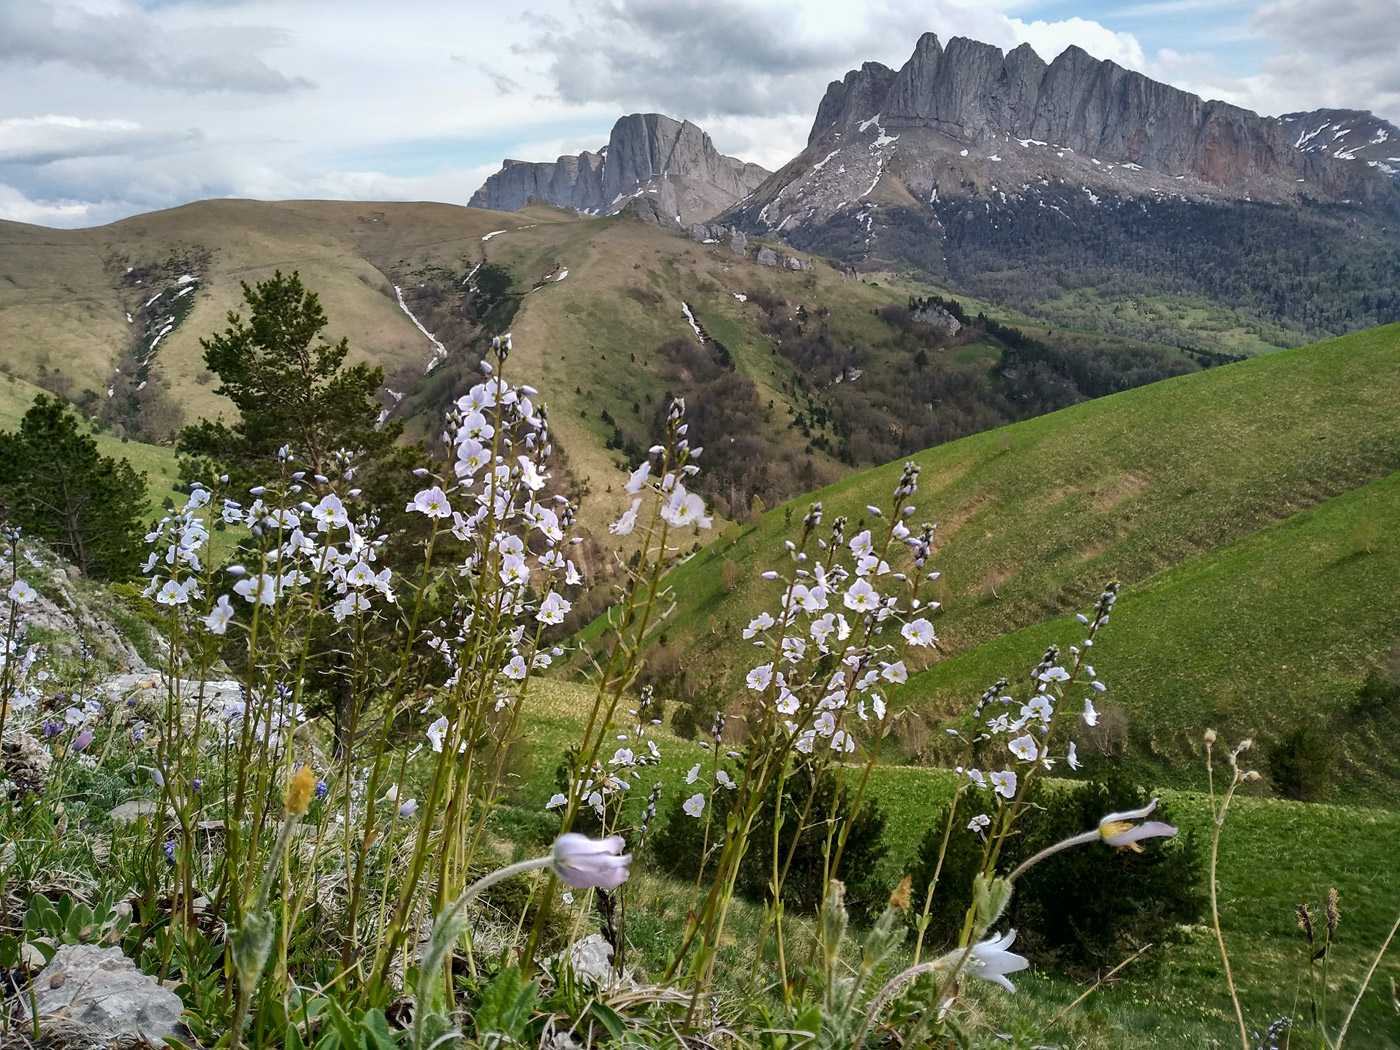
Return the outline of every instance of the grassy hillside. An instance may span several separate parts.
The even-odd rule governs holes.
[[[1400,366],[1400,326],[1390,326],[1133,390],[936,448],[914,457],[922,468],[916,520],[938,522],[941,615],[937,623],[945,654],[952,655],[1086,604],[1106,579],[1137,582],[1400,468],[1400,390],[1374,380]],[[748,619],[778,596],[757,574],[778,564],[791,507],[770,512],[757,528],[732,529],[666,578],[681,601],[676,620],[666,628],[669,642],[683,648],[691,691],[721,691],[732,685],[750,653],[738,634]],[[848,479],[814,495],[831,515],[847,514],[858,531],[866,504],[886,504],[901,467],[896,463]],[[806,499],[790,515],[799,521]]]
[[[1298,981],[1305,980],[1303,939],[1295,924],[1293,908],[1302,901],[1319,902],[1330,885],[1339,889],[1343,915],[1342,934],[1332,960],[1332,1005],[1349,1002],[1400,905],[1391,875],[1395,851],[1400,848],[1400,814],[1367,808],[1283,802],[1258,796],[1259,788],[1250,786],[1234,805],[1222,842],[1220,868],[1222,925],[1249,1026],[1262,1031],[1273,1019],[1305,1008],[1294,996]],[[1070,1025],[1034,1042],[1119,1050],[1230,1045],[1234,1023],[1213,934],[1206,924],[1184,931],[1186,943],[1159,949],[1161,967],[1151,978],[1137,978],[1131,969],[1094,995]],[[558,754],[578,737],[580,717],[592,706],[592,690],[570,683],[546,680],[528,700],[527,747],[522,749],[522,780],[513,795],[510,820],[522,827],[551,824],[539,815],[556,787],[553,776]],[[885,813],[889,856],[880,870],[892,888],[952,788],[951,773],[903,766],[883,766],[874,771],[871,792]],[[1019,982],[1016,997],[997,1001],[997,1008],[1024,1018],[1035,1032],[1085,989],[1061,978],[1036,973]],[[1388,956],[1348,1035],[1347,1045],[1379,1049],[1392,1047],[1396,1016],[1389,1002],[1389,976],[1400,976],[1400,963]],[[696,744],[676,739],[663,729],[656,731],[664,759],[652,778],[663,784],[662,807],[694,790],[683,782],[688,767],[706,755]],[[1163,791],[1182,832],[1205,839],[1212,824],[1208,799],[1199,792]],[[683,916],[690,888],[650,879],[641,898],[654,911],[670,900],[673,912]],[[757,941],[758,910],[738,903],[733,927],[739,946]],[[749,956],[741,946],[735,964],[747,969]]]
[[[331,319],[325,335],[350,338],[351,360],[380,365],[414,436],[435,436],[442,408],[474,379],[476,359],[491,335],[510,327],[517,334],[513,376],[539,386],[551,408],[554,430],[578,490],[588,492],[583,523],[598,534],[618,510],[615,489],[632,451],[650,445],[656,416],[668,394],[690,398],[697,416],[692,430],[711,450],[712,482],[707,492],[720,515],[743,516],[756,492],[770,505],[896,455],[1128,385],[1200,367],[1199,359],[1173,347],[1035,328],[1046,348],[1038,360],[1013,362],[976,332],[946,338],[895,315],[918,286],[869,284],[819,261],[803,272],[759,266],[753,258],[626,218],[587,219],[541,205],[506,214],[427,203],[278,202],[205,201],[88,230],[58,231],[0,222],[0,322],[7,335],[4,371],[63,394],[126,435],[164,443],[181,423],[229,412],[202,360],[199,339],[224,328],[228,311],[241,307],[241,283],[297,269]],[[681,308],[683,301],[713,340],[701,346]]]
[[[1125,591],[1094,651],[1094,665],[1111,689],[1097,700],[1103,718],[1098,729],[1081,731],[1084,754],[1124,758],[1143,778],[1192,782],[1200,778],[1190,763],[1205,727],[1216,727],[1228,740],[1250,736],[1262,745],[1255,761],[1265,765],[1268,749],[1301,725],[1314,729],[1331,748],[1329,780],[1341,781],[1351,798],[1394,801],[1400,797],[1400,768],[1392,744],[1400,724],[1400,696],[1361,697],[1360,688],[1371,671],[1394,680],[1393,659],[1400,631],[1400,477],[1397,472],[1154,575]],[[1005,674],[1019,690],[1019,680],[1049,644],[1071,644],[1081,636],[1073,617],[1063,617],[1008,634],[913,677],[903,699],[938,721],[960,713],[989,684]]]

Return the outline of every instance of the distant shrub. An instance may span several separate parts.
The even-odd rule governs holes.
[[[1276,793],[1296,801],[1320,801],[1331,790],[1338,749],[1329,738],[1310,726],[1299,726],[1272,746],[1268,754],[1269,779]]]
[[[825,888],[824,849],[829,827],[838,833],[851,811],[855,795],[830,767],[813,777],[810,762],[795,767],[783,791],[783,823],[778,835],[780,864],[785,863],[795,835],[798,839],[784,887],[783,899],[790,909],[811,913],[820,905]],[[666,873],[692,879],[702,867],[708,878],[725,835],[725,822],[737,793],[720,788],[715,790],[707,808],[711,809],[708,853],[704,856],[706,818],[689,816],[683,809],[684,799],[677,794],[652,845],[652,860]],[[861,920],[884,903],[889,887],[880,885],[879,864],[889,850],[883,841],[886,820],[877,802],[867,796],[853,824],[836,876],[846,883],[846,904],[852,915]],[[777,787],[773,783],[749,838],[749,849],[740,868],[736,890],[746,898],[759,902],[766,900],[773,867],[773,826]],[[740,780],[740,770],[732,770],[734,781]]]
[[[1008,912],[1009,924],[1018,930],[1018,949],[1041,965],[1081,977],[1101,974],[1146,944],[1161,945],[1179,938],[1178,927],[1196,921],[1204,909],[1203,855],[1192,833],[1149,845],[1140,853],[1093,844],[1068,849],[1032,867],[1020,878]],[[1068,788],[1048,789],[1034,782],[1016,827],[1019,834],[1006,842],[999,867],[1004,870],[1048,846],[1096,826],[1107,813],[1144,807],[1152,796],[1114,769],[1102,777]],[[960,797],[926,940],[936,946],[955,943],[970,899],[969,885],[982,860],[982,840],[965,829],[974,814],[991,811],[991,800],[970,793]],[[912,870],[916,896],[922,893],[936,861],[947,813],[945,805],[931,825]],[[1172,820],[1165,805],[1159,805],[1153,819]],[[1151,956],[1134,965],[1151,966]]]

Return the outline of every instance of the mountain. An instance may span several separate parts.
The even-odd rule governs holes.
[[[706,132],[688,121],[680,122],[659,113],[623,116],[613,127],[608,144],[599,150],[541,163],[508,160],[470,199],[469,206],[500,211],[515,211],[535,200],[593,215],[629,211],[648,221],[678,228],[710,219],[757,187],[770,173],[762,167],[719,154]]]
[[[1314,111],[1285,114],[1277,119],[1285,132],[1293,141],[1293,148],[1305,154],[1322,154],[1344,161],[1360,160],[1394,179],[1400,179],[1400,128],[1368,111],[1333,109],[1320,109]]]
[[[959,36],[945,46],[927,32],[899,71],[871,62],[832,83],[819,104],[806,149],[718,220],[871,270],[911,270],[925,280],[1015,306],[1051,321],[1143,335],[1150,324],[1160,339],[1185,326],[1144,316],[1164,310],[1182,320],[1204,300],[1222,301],[1258,322],[1291,332],[1295,342],[1400,318],[1400,300],[1391,295],[1400,254],[1400,189],[1376,170],[1327,153],[1296,148],[1300,134],[1285,122],[1190,94],[1071,47],[1048,64],[1026,44],[1009,52]],[[1342,268],[1343,276],[1316,280],[1318,257]]]

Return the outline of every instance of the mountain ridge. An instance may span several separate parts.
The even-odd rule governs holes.
[[[516,211],[535,200],[597,216],[628,211],[645,220],[676,228],[707,220],[747,194],[771,174],[765,168],[718,153],[708,134],[690,121],[677,121],[660,113],[633,113],[617,120],[606,145],[596,152],[585,151],[575,156],[561,156],[553,162],[533,162],[505,159],[501,170],[489,177],[470,199],[468,206],[498,211]]]

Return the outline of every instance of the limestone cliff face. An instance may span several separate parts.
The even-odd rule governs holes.
[[[1048,64],[1027,44],[1006,53],[991,45],[955,36],[945,47],[934,33],[925,33],[900,70],[869,62],[828,85],[803,152],[722,216],[722,220],[750,232],[782,237],[807,246],[804,236],[830,222],[845,223],[841,251],[851,257],[872,251],[887,209],[930,213],[951,199],[974,201],[986,211],[1032,199],[1038,208],[1064,213],[1061,196],[1075,193],[1094,206],[1130,199],[1295,203],[1305,199],[1372,203],[1400,216],[1400,193],[1383,175],[1398,167],[1400,132],[1366,114],[1297,114],[1281,120],[1199,97],[1070,47]],[[1341,133],[1354,150],[1308,150],[1298,146]]]
[[[1216,186],[1230,186],[1261,179],[1315,181],[1328,193],[1348,191],[1354,174],[1301,154],[1280,122],[1219,101],[1209,101],[1071,47],[1047,64],[1026,44],[1006,54],[992,45],[956,36],[944,48],[934,33],[922,35],[911,57],[896,74],[870,63],[830,86],[818,110],[808,144],[824,142],[875,116],[888,134],[919,128],[937,132],[970,146],[1002,145],[1011,139],[1029,140],[1112,162],[1134,164],[1165,175],[1191,177]]]
[[[659,113],[626,115],[615,124],[605,148],[543,164],[509,160],[471,197],[470,206],[504,211],[519,210],[533,199],[593,214],[611,214],[625,209],[648,219],[677,227],[708,219],[746,195],[770,174],[766,169],[718,153],[706,132],[688,121],[680,122]]]

